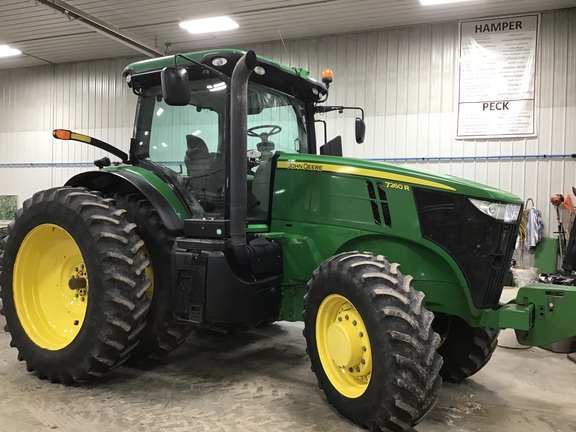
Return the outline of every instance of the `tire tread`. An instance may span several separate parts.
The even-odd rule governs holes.
[[[374,431],[401,432],[414,426],[426,415],[437,400],[437,394],[442,382],[439,372],[443,361],[436,351],[440,340],[439,336],[430,329],[434,316],[425,308],[423,302],[424,294],[411,287],[412,277],[401,274],[398,263],[389,263],[385,256],[356,252],[345,252],[326,260],[314,272],[308,284],[308,291],[304,298],[304,333],[307,343],[307,352],[310,356],[312,369],[316,373],[319,387],[323,389],[329,402],[342,414],[354,422]],[[352,301],[366,322],[376,323],[369,332],[373,362],[382,362],[381,370],[385,370],[381,383],[374,382],[376,376],[371,377],[370,386],[374,383],[378,396],[368,400],[368,390],[356,400],[347,398],[336,390],[325,374],[315,346],[315,315],[322,300],[333,292],[359,301],[359,305]]]
[[[24,202],[22,208],[15,213],[15,219],[9,226],[6,241],[8,255],[5,260],[13,266],[19,246],[11,237],[26,235],[22,228],[36,219],[45,220],[36,215],[60,209],[72,217],[79,218],[91,237],[90,244],[89,259],[103,270],[99,279],[104,286],[91,286],[91,290],[99,290],[104,301],[97,301],[89,294],[89,300],[95,302],[91,313],[86,315],[86,320],[100,320],[100,325],[83,327],[76,338],[59,355],[60,360],[55,362],[27,336],[22,328],[15,310],[12,294],[12,281],[5,271],[0,274],[0,295],[5,308],[10,305],[10,313],[4,313],[12,331],[12,345],[18,349],[18,359],[26,362],[27,370],[35,373],[41,379],[66,384],[89,381],[109,373],[125,361],[130,354],[130,349],[125,348],[130,340],[135,338],[143,318],[134,316],[133,310],[147,310],[150,302],[140,292],[140,286],[147,284],[145,276],[136,274],[135,268],[140,267],[145,259],[139,254],[132,253],[131,249],[139,240],[136,235],[125,230],[129,223],[115,209],[112,202],[105,200],[101,193],[81,188],[59,187],[38,192]],[[90,349],[85,351],[79,348],[89,340]],[[56,224],[60,217],[59,213],[51,216]]]

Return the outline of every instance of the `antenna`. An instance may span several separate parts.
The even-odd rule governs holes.
[[[288,52],[288,51],[285,43],[281,33],[279,28],[278,31],[278,32],[281,39],[283,45],[286,52],[287,54]]]

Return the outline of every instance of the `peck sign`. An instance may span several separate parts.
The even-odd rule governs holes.
[[[457,138],[523,137],[536,135],[535,122],[536,115],[535,94],[535,77],[538,19],[537,14],[510,18],[460,22],[460,65]]]

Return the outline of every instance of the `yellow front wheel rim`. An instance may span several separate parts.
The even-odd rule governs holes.
[[[349,398],[356,398],[364,394],[369,384],[372,371],[372,353],[368,333],[363,320],[355,306],[346,298],[337,294],[331,294],[324,299],[319,308],[316,321],[316,339],[319,356],[324,370],[331,383],[339,393]]]
[[[60,350],[69,345],[77,336],[84,322],[87,310],[89,286],[86,265],[77,243],[66,230],[56,224],[43,224],[36,227],[27,234],[21,244],[16,257],[13,276],[13,287],[15,307],[21,325],[28,336],[36,345],[49,350]]]

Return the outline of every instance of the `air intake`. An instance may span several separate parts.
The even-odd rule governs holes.
[[[379,225],[383,224],[391,228],[391,218],[384,184],[380,182],[374,182],[370,180],[366,180],[366,184],[375,223]],[[375,194],[377,190],[379,194]]]

